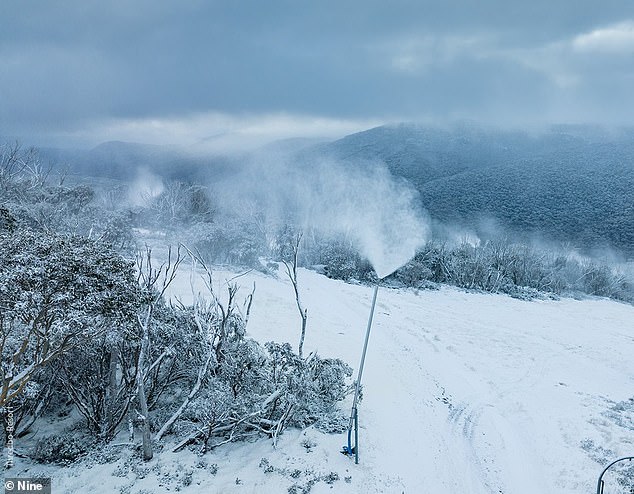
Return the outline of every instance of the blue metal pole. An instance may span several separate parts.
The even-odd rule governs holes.
[[[348,431],[348,441],[347,454],[350,455],[354,452],[355,456],[355,463],[358,464],[358,403],[360,395],[360,391],[361,381],[363,373],[369,340],[377,298],[379,285],[378,282],[374,289],[370,313],[366,331],[363,349],[357,378],[355,386],[355,390]],[[353,450],[351,442],[351,434],[354,426],[355,438],[355,445]]]

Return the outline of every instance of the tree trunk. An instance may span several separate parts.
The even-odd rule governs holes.
[[[143,379],[141,379],[138,388],[138,396],[140,413],[142,416],[142,441],[143,457],[144,461],[148,461],[152,459],[153,455],[150,426],[147,402],[143,383]]]
[[[109,381],[106,393],[106,423],[104,429],[105,436],[108,441],[114,432],[114,416],[115,402],[117,395],[117,350],[113,347],[110,351],[109,374]]]
[[[304,309],[303,314],[300,309],[300,311],[301,318],[302,320],[300,340],[299,344],[298,353],[300,358],[303,358],[303,348],[306,330],[307,320],[307,309]]]
[[[143,457],[144,461],[149,461],[153,456],[148,406],[145,392],[144,381],[144,371],[146,355],[149,345],[149,322],[151,318],[151,307],[150,307],[144,324],[141,325],[143,330],[143,335],[139,354],[136,379],[137,383],[137,396],[139,404],[139,412],[141,416],[142,426],[142,441]]]

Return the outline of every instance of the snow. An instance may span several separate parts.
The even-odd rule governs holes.
[[[614,404],[627,401],[634,396],[634,350],[634,307],[603,299],[523,301],[497,295],[470,293],[447,287],[432,292],[380,288],[364,373],[364,396],[359,408],[360,428],[360,465],[338,452],[346,441],[345,434],[327,435],[313,429],[285,431],[275,450],[268,439],[223,446],[201,458],[189,450],[174,455],[167,447],[147,465],[148,473],[112,474],[125,463],[126,451],[117,465],[73,466],[53,471],[53,492],[116,492],[134,484],[127,492],[164,492],[178,485],[174,475],[192,471],[191,485],[179,487],[185,493],[285,493],[292,484],[304,485],[311,479],[319,479],[310,492],[388,493],[457,492],[474,493],[562,493],[593,492],[602,466],[596,461],[634,454],[634,416],[615,416]],[[372,296],[372,287],[346,284],[303,269],[299,271],[299,289],[309,316],[304,351],[317,351],[321,356],[342,358],[356,369],[358,364]],[[237,278],[243,298],[257,284],[247,334],[260,341],[290,341],[296,348],[301,324],[290,283],[280,271],[276,277],[253,271]],[[186,300],[191,296],[188,273],[176,279],[170,293]],[[214,273],[218,288],[238,273],[220,270]],[[340,479],[329,485],[323,478],[333,471]],[[274,470],[266,474],[260,462],[265,457]],[[605,449],[614,457],[599,458]],[[219,469],[214,475],[209,468],[215,463]]]

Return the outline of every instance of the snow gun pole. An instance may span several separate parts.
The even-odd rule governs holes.
[[[359,460],[358,425],[358,403],[360,395],[360,390],[361,382],[370,334],[376,302],[379,285],[378,282],[374,289],[371,307],[365,338],[363,349],[356,382],[353,402],[348,430],[348,443],[347,448],[344,446],[344,453],[350,456],[354,453],[355,457],[355,464],[358,464]],[[351,438],[353,428],[354,428],[355,442],[354,448],[352,447]]]

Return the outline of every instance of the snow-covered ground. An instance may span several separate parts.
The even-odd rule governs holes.
[[[340,453],[346,435],[325,435],[313,429],[286,431],[275,450],[269,440],[227,445],[198,458],[191,450],[175,454],[166,449],[143,467],[127,467],[125,447],[117,463],[74,466],[53,471],[53,492],[100,492],[144,493],[180,490],[189,493],[285,493],[295,484],[297,494],[312,483],[312,493],[336,492],[347,493],[594,493],[601,460],[634,454],[634,306],[603,300],[521,301],[504,296],[470,293],[447,287],[433,292],[380,288],[364,376],[364,398],[360,406],[360,465]],[[309,309],[305,352],[316,350],[321,356],[342,358],[357,370],[373,289],[332,280],[311,271],[300,270],[299,279],[302,302]],[[298,342],[300,323],[291,285],[280,270],[278,277],[251,271],[235,280],[243,287],[239,293],[246,297],[255,281],[256,291],[247,333],[254,339]],[[183,274],[172,287],[172,294],[190,298],[189,275]],[[237,273],[215,272],[218,287]]]

